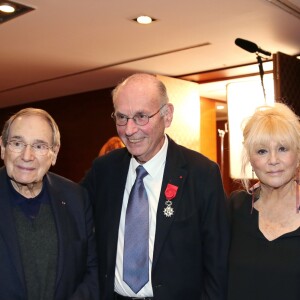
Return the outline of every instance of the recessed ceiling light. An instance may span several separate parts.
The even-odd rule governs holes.
[[[226,107],[223,105],[217,105],[216,108],[218,110],[222,110]]]
[[[157,21],[149,16],[143,15],[140,16],[134,19],[133,20],[140,24],[145,24],[143,25],[150,24],[154,21]]]
[[[15,10],[14,6],[10,4],[6,3],[2,3],[4,4],[0,4],[0,11],[6,13],[13,13]]]
[[[24,14],[33,10],[34,10],[34,8],[9,0],[0,1],[0,24],[6,22]]]

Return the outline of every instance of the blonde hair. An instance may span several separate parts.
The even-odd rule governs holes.
[[[265,106],[259,107],[246,123],[243,130],[243,137],[244,139],[243,146],[241,172],[242,184],[249,193],[249,181],[246,177],[246,168],[250,161],[250,155],[259,144],[263,144],[268,145],[273,140],[283,144],[300,153],[300,128],[299,117],[286,105],[282,103],[275,103],[274,106]]]

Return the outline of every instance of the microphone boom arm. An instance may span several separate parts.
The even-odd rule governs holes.
[[[264,74],[263,65],[261,56],[257,53],[256,52],[256,57],[258,62],[260,77],[261,79],[261,83],[263,91],[264,98],[265,104],[266,106],[266,94],[264,84],[263,78]]]

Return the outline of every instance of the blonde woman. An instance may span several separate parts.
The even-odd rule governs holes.
[[[245,125],[243,133],[244,139],[244,150],[242,162],[242,174],[249,163],[260,181],[253,187],[249,187],[249,181],[245,178],[241,179],[246,190],[234,192],[230,197],[232,241],[230,250],[229,271],[229,300],[280,300],[284,299],[293,300],[300,300],[300,236],[299,189],[297,177],[299,164],[300,142],[300,130],[299,119],[289,107],[281,103],[277,103],[272,107],[263,107],[258,109]]]

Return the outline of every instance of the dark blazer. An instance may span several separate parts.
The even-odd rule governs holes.
[[[98,285],[97,266],[91,206],[86,191],[78,185],[64,178],[49,172],[46,176],[51,205],[57,229],[58,241],[59,248],[58,253],[58,263],[55,293],[55,300],[93,300],[99,299]],[[0,300],[27,300],[27,294],[17,234],[11,205],[8,191],[9,189],[5,166],[0,169]]]
[[[152,270],[152,283],[154,294],[154,299],[165,300],[206,299],[217,300],[226,298],[227,265],[228,243],[229,245],[228,223],[225,210],[225,195],[218,166],[207,158],[200,154],[178,145],[169,138],[169,143],[166,162],[157,213],[157,221]],[[99,263],[100,299],[113,300],[115,266],[119,224],[123,195],[131,156],[125,148],[116,150],[95,160],[92,167],[82,183],[88,190],[95,207],[95,219],[96,237]],[[172,200],[175,215],[167,218],[163,213],[166,200],[164,192],[168,183],[178,186],[177,196]]]

